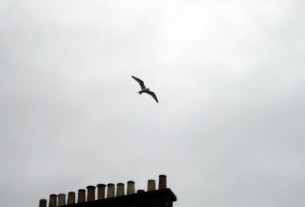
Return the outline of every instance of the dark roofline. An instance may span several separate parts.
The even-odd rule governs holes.
[[[173,202],[177,200],[175,195],[167,186],[167,182],[166,175],[159,175],[159,180],[158,191],[156,188],[156,183],[154,179],[148,180],[147,190],[146,193],[143,189],[135,190],[135,181],[128,181],[126,191],[125,191],[124,187],[124,183],[118,183],[115,189],[115,185],[111,183],[106,184],[97,184],[97,195],[96,192],[96,187],[92,185],[87,186],[87,197],[85,189],[79,189],[77,199],[76,201],[76,193],[72,191],[69,191],[67,201],[66,198],[66,194],[61,193],[57,195],[53,194],[50,195],[49,203],[48,207],[60,207],[64,206],[71,207],[135,207],[173,207]],[[39,199],[39,207],[47,207],[47,199]]]
[[[143,203],[145,203],[149,201],[151,202],[160,200],[164,201],[166,200],[170,202],[173,202],[177,200],[177,198],[170,188],[166,188],[166,189],[155,190],[153,191],[141,192],[129,195],[126,195],[118,197],[114,197],[100,200],[88,201],[87,202],[74,204],[66,205],[64,206],[71,207],[85,207],[83,206],[98,207],[102,206],[104,207],[116,205],[125,206],[131,206],[131,203],[133,206],[147,205]],[[138,203],[138,205],[135,205],[135,203]]]

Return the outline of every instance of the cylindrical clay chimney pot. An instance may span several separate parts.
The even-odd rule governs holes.
[[[87,186],[87,201],[94,201],[95,199],[95,186]]]
[[[127,195],[134,194],[135,192],[135,182],[133,181],[128,181],[127,184]]]
[[[68,194],[68,198],[67,205],[74,204],[75,204],[75,192],[69,192]]]
[[[53,194],[50,195],[49,203],[49,207],[56,207],[57,201],[57,195]]]
[[[58,205],[56,206],[60,207],[66,205],[66,203],[65,198],[66,200],[66,195],[62,193],[60,194],[58,194]]]
[[[153,179],[149,180],[148,179],[148,184],[147,191],[151,191],[156,190],[155,180],[151,180]]]
[[[40,199],[39,203],[39,207],[47,207],[47,200],[45,199]]]
[[[78,192],[78,203],[82,203],[85,202],[85,189],[79,189]]]
[[[104,199],[105,197],[105,189],[106,185],[104,184],[99,184],[97,185],[98,191],[98,200]]]
[[[115,196],[114,193],[115,193],[115,189],[113,188],[115,188],[114,184],[110,183],[107,185],[107,198],[110,198]]]
[[[167,188],[166,177],[166,175],[159,175],[159,189],[163,189]]]
[[[116,197],[123,196],[124,196],[124,184],[122,183],[118,183],[117,186],[117,190]]]

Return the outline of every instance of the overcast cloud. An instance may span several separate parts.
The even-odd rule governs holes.
[[[54,0],[50,1],[40,0],[2,0],[0,4],[0,164],[0,206],[10,206],[38,207],[39,198],[48,198],[50,194],[67,193],[90,185],[135,181],[137,189],[146,189],[147,179],[158,179],[158,174],[167,174],[168,185],[178,197],[175,207],[205,206],[214,207],[284,207],[288,206],[303,207],[305,202],[305,138],[305,28],[305,2],[300,0],[243,1],[239,0],[215,1],[158,0],[104,1]],[[140,77],[159,96],[159,105],[147,94],[138,95],[139,86],[130,76]]]

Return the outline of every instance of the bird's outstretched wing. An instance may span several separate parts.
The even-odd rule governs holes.
[[[138,78],[137,78],[133,76],[131,77],[134,78],[140,85],[142,89],[145,88],[144,82]]]
[[[157,97],[154,92],[150,91],[146,91],[145,93],[147,93],[153,97],[158,104],[158,101]]]

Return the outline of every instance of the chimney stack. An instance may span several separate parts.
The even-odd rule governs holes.
[[[133,181],[128,181],[127,184],[127,195],[134,194],[135,192],[135,182]]]
[[[56,207],[57,201],[57,195],[53,194],[50,195],[49,203],[49,207]]]
[[[95,188],[97,187],[93,186],[87,186],[87,201],[94,201],[95,199]]]
[[[40,199],[39,203],[39,207],[47,207],[47,200],[45,199]]]
[[[78,192],[78,203],[82,203],[85,202],[85,190],[83,189],[79,189]]]
[[[60,207],[66,205],[66,200],[65,202],[66,196],[66,195],[62,193],[58,195],[58,205],[56,206]]]
[[[123,196],[124,196],[124,184],[123,183],[119,183],[118,182],[117,187],[116,197]]]
[[[67,205],[74,204],[75,204],[75,192],[69,192],[68,194],[68,198]]]
[[[166,179],[166,175],[159,175],[159,189],[166,189],[167,188]]]
[[[156,190],[155,181],[156,180],[150,179],[152,180],[148,180],[148,184],[147,191],[152,191]]]
[[[160,197],[160,200],[165,199],[161,198],[164,195],[169,196],[169,201],[176,201],[176,196],[172,193],[171,189],[167,188],[167,175],[159,175],[159,182],[157,187],[156,184],[156,180],[152,179],[148,179],[147,190],[146,192],[144,189],[135,190],[135,181],[128,181],[127,184],[126,193],[124,183],[117,183],[117,185],[110,183],[106,185],[104,184],[99,184],[96,186],[87,186],[87,196],[85,189],[78,189],[78,197],[76,201],[76,193],[71,191],[67,195],[67,201],[66,198],[66,194],[62,193],[57,195],[51,193],[49,201],[45,199],[39,199],[39,207],[61,207],[80,204],[81,206],[86,205],[90,205],[95,206],[104,203],[108,205],[108,200],[103,201],[103,199],[118,197],[123,197],[116,199],[109,199],[109,202],[113,203],[124,201],[125,203],[125,194],[128,201],[133,199],[138,200],[137,203],[141,204],[143,198],[148,199],[148,205],[150,201],[151,203],[150,197],[153,196]],[[95,190],[97,187],[97,201],[96,198],[96,194]],[[135,193],[142,194],[137,196]],[[173,206],[166,203],[167,206]],[[84,202],[92,202],[87,204]],[[150,192],[155,191],[157,192]]]
[[[114,196],[114,191],[115,193],[114,184],[110,183],[109,183],[107,186],[107,198],[115,197]]]
[[[97,185],[98,189],[98,200],[104,199],[105,197],[105,189],[106,185],[104,184],[99,184]]]

